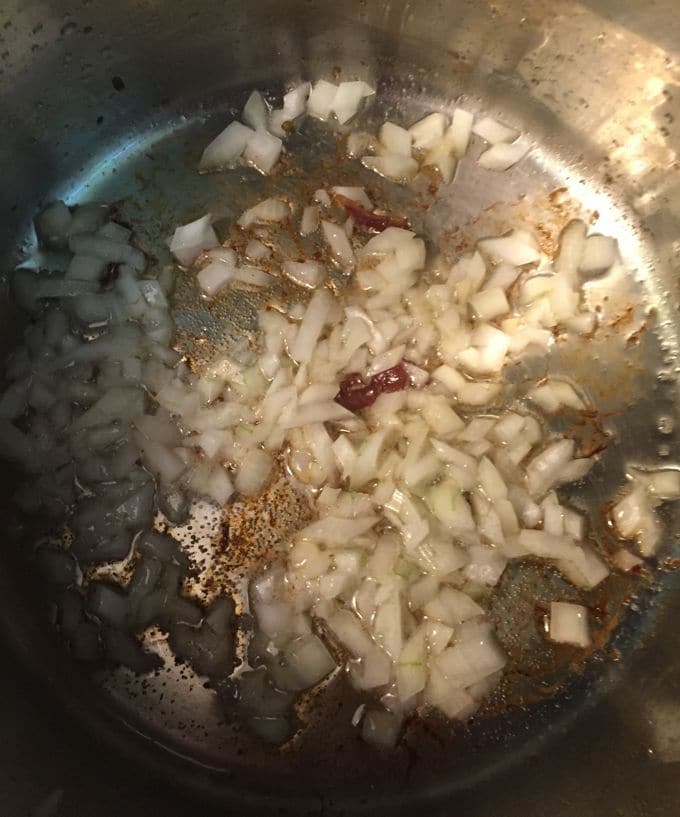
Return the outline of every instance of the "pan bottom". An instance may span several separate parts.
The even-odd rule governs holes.
[[[124,724],[147,736],[158,747],[219,776],[225,786],[294,796],[305,790],[342,792],[348,802],[367,794],[380,797],[382,807],[399,802],[407,791],[461,788],[494,775],[563,731],[625,674],[631,652],[647,638],[672,575],[661,572],[647,582],[615,576],[598,603],[626,613],[612,616],[606,645],[583,666],[536,660],[536,628],[521,627],[527,616],[526,598],[538,599],[557,577],[522,565],[505,577],[494,609],[498,621],[518,620],[513,639],[514,672],[485,716],[455,728],[438,721],[413,722],[393,756],[378,755],[360,742],[349,721],[359,701],[339,677],[321,694],[305,702],[303,736],[284,750],[266,749],[233,719],[222,699],[186,666],[176,663],[161,633],[147,633],[148,642],[165,657],[165,666],[152,676],[138,677],[124,669],[96,673],[93,681]],[[594,281],[585,296],[600,315],[600,329],[593,339],[570,342],[551,355],[548,372],[578,381],[598,411],[597,422],[582,434],[606,433],[611,441],[602,457],[601,478],[573,491],[568,500],[591,516],[594,533],[604,541],[612,539],[599,511],[623,483],[625,463],[667,464],[677,440],[666,419],[677,415],[672,355],[677,347],[668,303],[656,283],[653,252],[631,214],[580,167],[570,166],[563,156],[537,148],[528,161],[503,174],[485,176],[485,185],[480,185],[473,154],[462,163],[453,185],[437,193],[415,227],[444,252],[517,225],[533,224],[546,248],[555,248],[559,233],[568,220],[579,215],[602,232],[616,237],[631,273],[619,280]],[[102,153],[99,161],[55,195],[72,203],[98,200],[115,203],[122,218],[134,225],[137,243],[161,264],[169,259],[166,242],[174,226],[211,211],[217,223],[234,221],[251,203],[274,192],[299,197],[329,180],[328,160],[335,157],[336,141],[329,129],[309,120],[286,142],[300,172],[266,178],[247,168],[213,176],[199,176],[195,169],[202,147],[239,110],[246,95],[238,91],[214,113],[156,127]],[[174,300],[179,349],[199,363],[225,350],[253,321],[247,306],[211,313],[199,299],[188,295]],[[209,583],[213,588],[219,557],[198,563],[198,553],[215,552],[222,515],[203,503],[195,503],[190,523],[172,531],[193,555],[197,566],[191,592],[204,599]],[[407,95],[386,83],[368,115],[368,127],[389,118],[409,124],[424,113],[447,106],[425,94]],[[238,560],[224,558],[219,569],[220,588],[238,595],[244,587]],[[376,178],[360,167],[342,161],[336,169],[344,184],[375,185]],[[388,189],[396,208],[408,207],[407,192]],[[668,530],[677,529],[680,516],[673,507],[667,509]],[[247,560],[258,564],[257,535]],[[513,122],[513,110],[490,112]],[[482,100],[469,99],[466,107],[483,109]],[[178,294],[190,292],[179,283]]]

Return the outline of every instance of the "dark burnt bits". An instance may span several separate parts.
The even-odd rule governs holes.
[[[408,387],[410,383],[408,374],[402,362],[395,366],[378,373],[372,377],[366,382],[359,373],[351,373],[341,382],[338,394],[334,398],[335,402],[352,412],[357,412],[372,405],[381,393],[386,393],[399,391]]]

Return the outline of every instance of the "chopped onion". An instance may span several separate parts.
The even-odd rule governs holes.
[[[518,135],[517,131],[510,128],[490,117],[484,117],[477,120],[472,127],[472,132],[483,139],[487,142],[493,145],[500,143],[512,142]]]
[[[358,158],[367,153],[375,150],[376,144],[376,140],[371,134],[364,132],[358,132],[354,131],[348,135],[347,142],[347,152],[350,157]]]
[[[430,147],[423,161],[423,166],[429,166],[436,167],[439,171],[444,183],[449,184],[453,178],[457,164],[457,159],[454,153],[453,145],[448,133],[444,137]]]
[[[290,208],[288,204],[280,199],[273,198],[269,198],[262,201],[245,211],[238,220],[237,224],[246,230],[256,224],[267,224],[285,221],[290,215]]]
[[[572,459],[574,448],[574,441],[567,439],[556,440],[542,452],[534,457],[528,465],[526,470],[529,490],[532,495],[537,496],[544,494],[559,480],[560,475],[564,468]]]
[[[258,449],[253,449],[239,467],[235,482],[235,486],[237,491],[242,494],[248,496],[256,495],[261,492],[264,486],[269,479],[273,468],[273,462],[271,456],[265,451]]]
[[[477,162],[480,167],[487,169],[498,171],[504,171],[508,169],[525,157],[531,148],[530,142],[522,137],[509,144],[504,142],[499,142],[481,154]]]
[[[492,320],[510,312],[510,306],[504,292],[501,288],[495,288],[493,289],[486,289],[472,296],[469,300],[470,306],[477,320],[486,321]]]
[[[234,280],[249,285],[259,287],[264,287],[271,286],[273,282],[273,277],[259,268],[248,265],[243,265],[234,269]]]
[[[474,118],[473,114],[461,108],[456,108],[453,114],[451,125],[447,134],[447,139],[455,156],[460,157],[465,155],[472,133]]]
[[[351,269],[354,265],[355,261],[354,252],[347,236],[342,227],[323,219],[321,223],[325,238],[331,251],[332,256],[340,265],[346,269]]]
[[[369,211],[373,209],[373,205],[366,193],[363,187],[333,186],[330,191],[334,194],[356,202]]]
[[[270,116],[269,125],[271,132],[280,137],[284,137],[286,134],[283,125],[288,122],[292,122],[305,112],[307,100],[310,92],[311,86],[309,82],[303,82],[284,95],[282,109],[273,111]]]
[[[432,146],[432,144],[443,137],[445,129],[448,123],[445,114],[441,113],[432,113],[417,122],[408,129],[411,136],[414,149],[426,149]]]
[[[327,191],[323,189],[317,189],[314,194],[314,200],[320,205],[324,207],[330,207],[332,203],[329,195]]]
[[[557,272],[573,277],[580,267],[585,245],[587,226],[582,220],[574,219],[568,223],[561,233],[558,253],[553,266]]]
[[[528,394],[529,398],[543,410],[547,413],[553,413],[564,407],[580,410],[585,408],[584,402],[580,399],[571,385],[563,381],[552,380],[547,383],[532,389]]]
[[[226,169],[233,166],[244,152],[251,138],[255,137],[255,131],[239,122],[233,121],[205,148],[199,163],[199,171],[208,172]]]
[[[326,290],[320,290],[314,293],[306,310],[294,343],[290,351],[291,356],[300,364],[310,361],[317,341],[329,316],[332,304],[331,294]]]
[[[502,238],[485,239],[479,242],[479,249],[493,260],[497,262],[503,262],[516,267],[535,263],[540,260],[540,254],[537,248],[525,240],[517,231],[513,231],[510,235]]]
[[[297,262],[293,261],[285,261],[283,265],[284,274],[293,281],[301,286],[312,289],[318,286],[324,278],[324,271],[322,265],[314,261]]]
[[[301,220],[300,229],[300,235],[304,237],[313,233],[318,229],[320,220],[319,215],[319,208],[315,205],[311,205],[304,208]]]
[[[380,156],[363,156],[361,160],[363,165],[367,168],[374,171],[384,177],[399,182],[406,182],[412,180],[416,175],[418,168],[418,164],[415,159],[401,155],[394,155],[387,154]]]
[[[376,92],[363,81],[340,82],[332,102],[331,108],[340,124],[344,124],[350,120],[357,112],[363,99],[368,96],[372,95]]]
[[[243,156],[248,163],[253,165],[256,169],[265,174],[269,173],[277,162],[282,150],[282,142],[280,138],[271,134],[266,131],[257,131],[249,140],[244,151]]]
[[[381,126],[380,133],[380,141],[385,155],[411,157],[412,134],[403,128],[390,122],[386,122]]]
[[[313,86],[307,102],[307,112],[312,116],[319,119],[324,120],[328,119],[331,115],[338,90],[338,86],[324,80],[318,80]]]
[[[219,262],[214,262],[204,267],[203,267],[197,276],[197,280],[202,290],[209,296],[214,296],[225,287],[234,276],[235,269]]]
[[[579,272],[583,275],[592,275],[604,272],[612,267],[617,260],[618,256],[617,241],[611,237],[600,235],[591,235],[584,242],[582,255],[578,266]]]
[[[590,646],[591,640],[589,631],[587,609],[580,605],[563,602],[552,602],[550,606],[550,616],[549,631],[550,639],[558,643],[564,643],[584,648]]]
[[[207,214],[199,219],[183,226],[176,228],[170,244],[170,250],[180,263],[185,266],[190,266],[202,252],[220,245],[211,223],[211,215]]]
[[[245,253],[248,258],[255,261],[266,259],[271,255],[271,249],[257,239],[253,239],[248,242]]]
[[[259,91],[253,91],[250,95],[243,109],[243,119],[246,124],[256,131],[266,130],[268,122],[268,112],[267,105],[262,95]]]

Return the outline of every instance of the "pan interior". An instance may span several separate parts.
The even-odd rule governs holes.
[[[646,584],[616,577],[602,603],[617,606],[631,599],[599,654],[577,668],[527,659],[538,636],[526,626],[527,600],[547,592],[556,578],[521,566],[504,579],[496,614],[499,619],[517,618],[516,671],[485,716],[459,728],[414,724],[408,727],[403,747],[385,758],[362,746],[349,722],[358,702],[339,677],[321,695],[305,700],[303,738],[282,750],[266,749],[228,716],[223,702],[186,666],[175,663],[160,634],[152,632],[147,637],[166,658],[166,666],[153,676],[138,678],[125,669],[95,674],[93,681],[123,722],[191,762],[229,775],[245,788],[289,789],[314,759],[314,785],[351,791],[394,790],[395,768],[409,772],[409,784],[440,782],[447,772],[447,787],[489,774],[512,755],[515,760],[588,706],[619,671],[633,647],[653,625],[655,608],[650,602],[665,585],[664,572]],[[580,431],[584,440],[606,437],[608,444],[592,477],[569,496],[574,506],[592,512],[594,535],[610,546],[614,543],[599,511],[624,483],[624,463],[676,465],[676,343],[671,306],[655,276],[655,253],[630,212],[565,152],[538,144],[528,159],[504,174],[480,173],[475,163],[478,145],[462,163],[451,187],[441,189],[416,219],[415,230],[426,234],[432,246],[454,254],[481,237],[526,224],[533,225],[546,251],[554,250],[560,230],[572,217],[583,216],[597,231],[617,237],[629,273],[616,279],[610,276],[588,283],[586,298],[600,313],[600,328],[594,338],[562,344],[550,359],[548,371],[580,383],[599,415]],[[308,119],[285,144],[292,158],[287,172],[266,179],[249,168],[200,177],[195,168],[203,146],[239,112],[248,92],[237,88],[212,108],[148,130],[103,151],[98,160],[53,194],[71,204],[93,201],[116,202],[120,215],[134,226],[138,243],[161,264],[170,262],[166,242],[174,227],[211,211],[218,227],[232,222],[252,203],[273,193],[284,193],[303,201],[325,183],[365,185],[410,214],[408,192],[377,179],[354,162],[336,161],[337,138],[330,128]],[[172,531],[193,555],[198,568],[190,592],[204,599],[217,587],[241,594],[245,564],[258,565],[295,524],[295,504],[281,491],[278,525],[251,524],[245,546],[237,553],[221,540],[222,515],[205,504],[195,503],[190,523]],[[188,279],[180,281],[174,303],[179,348],[200,365],[253,329],[253,302],[229,297],[211,309]],[[360,124],[370,129],[388,118],[407,125],[429,111],[452,108],[452,102],[385,81]],[[486,108],[483,98],[464,98],[464,106],[522,125],[516,111]],[[669,530],[680,528],[673,506],[664,509]],[[253,508],[235,509],[228,514],[232,527]],[[570,144],[567,131],[553,143]]]

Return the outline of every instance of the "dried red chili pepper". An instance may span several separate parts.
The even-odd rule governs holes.
[[[352,412],[357,412],[372,405],[381,393],[394,392],[406,388],[409,384],[408,374],[403,364],[399,363],[395,366],[376,374],[366,383],[359,373],[352,373],[346,376],[340,384],[339,393],[334,397],[335,401]]]
[[[335,194],[335,198],[343,208],[354,220],[355,226],[365,228],[369,231],[378,233],[383,231],[389,227],[398,227],[404,229],[408,229],[410,225],[407,219],[402,216],[397,216],[386,213],[375,213],[368,210],[358,202],[341,195],[342,194]]]

